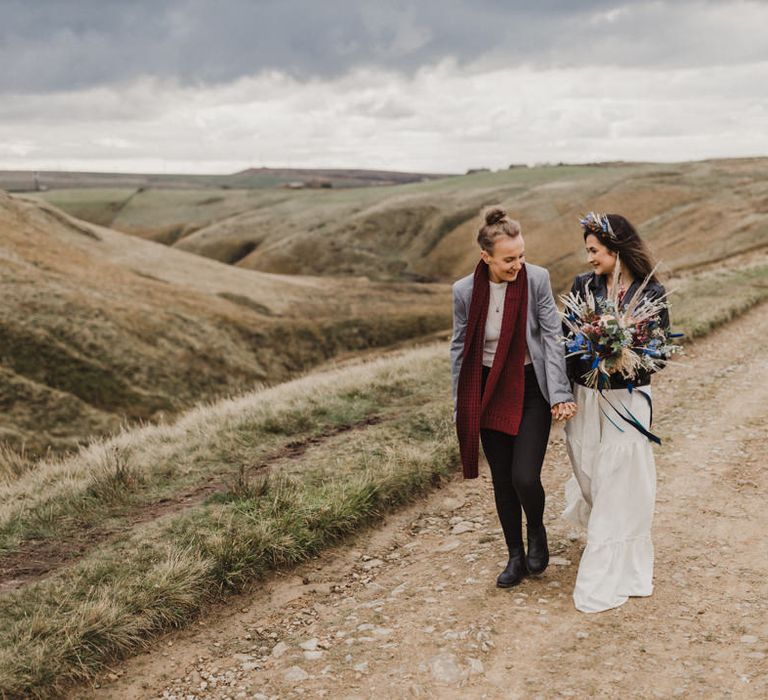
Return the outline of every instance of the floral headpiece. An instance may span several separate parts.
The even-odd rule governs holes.
[[[590,212],[582,217],[578,220],[585,231],[600,235],[606,237],[615,242],[619,241],[611,226],[607,214],[602,214]]]

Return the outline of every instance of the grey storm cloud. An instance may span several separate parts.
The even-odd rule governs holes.
[[[518,0],[424,0],[420,2],[353,0],[226,0],[0,0],[0,62],[0,91],[7,93],[41,93],[73,90],[125,82],[146,76],[175,80],[184,85],[220,84],[273,69],[303,80],[338,77],[356,68],[373,67],[407,74],[446,58],[462,65],[507,66],[652,65],[714,65],[765,59],[765,47],[759,23],[743,22],[744,13],[765,3],[692,0],[657,2],[619,2],[608,0],[523,2]],[[734,24],[705,11],[714,7],[733,8]]]

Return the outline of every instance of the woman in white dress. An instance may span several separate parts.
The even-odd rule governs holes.
[[[581,559],[573,595],[576,608],[583,612],[598,612],[621,606],[631,596],[651,596],[654,554],[651,531],[655,502],[656,478],[654,457],[649,439],[652,417],[650,374],[644,372],[630,383],[620,375],[611,375],[609,385],[600,391],[585,386],[584,375],[590,368],[590,362],[576,357],[568,358],[568,374],[573,383],[578,413],[566,426],[566,443],[574,474],[566,485],[566,507],[564,515],[571,522],[587,529],[587,543]],[[582,220],[587,259],[594,271],[576,276],[571,291],[584,297],[588,290],[597,298],[604,298],[611,292],[618,253],[621,274],[619,283],[624,289],[624,299],[628,302],[654,267],[649,250],[630,223],[621,215],[607,214]],[[658,298],[665,294],[664,288],[653,275],[642,296]],[[632,414],[642,424],[642,432],[619,414]],[[660,319],[662,327],[669,328],[669,319],[665,308]]]

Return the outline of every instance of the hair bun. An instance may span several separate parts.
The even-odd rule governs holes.
[[[498,223],[504,219],[507,215],[505,210],[500,207],[493,207],[486,212],[485,216],[485,220],[487,225],[493,225]]]

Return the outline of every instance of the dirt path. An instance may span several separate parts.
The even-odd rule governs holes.
[[[113,698],[362,698],[739,697],[768,697],[768,569],[765,453],[768,446],[768,357],[764,345],[768,332],[768,303],[690,349],[687,361],[665,371],[654,387],[657,431],[666,441],[656,452],[659,483],[654,538],[657,552],[654,595],[595,616],[577,613],[570,598],[583,542],[560,517],[563,484],[569,471],[561,430],[554,435],[545,467],[546,515],[554,560],[544,576],[509,590],[496,589],[493,582],[505,559],[487,475],[474,482],[456,482],[391,518],[379,529],[361,534],[352,544],[328,552],[287,575],[274,577],[252,593],[231,600],[189,629],[166,636],[151,649],[100,679],[101,689],[79,690],[72,697]]]

